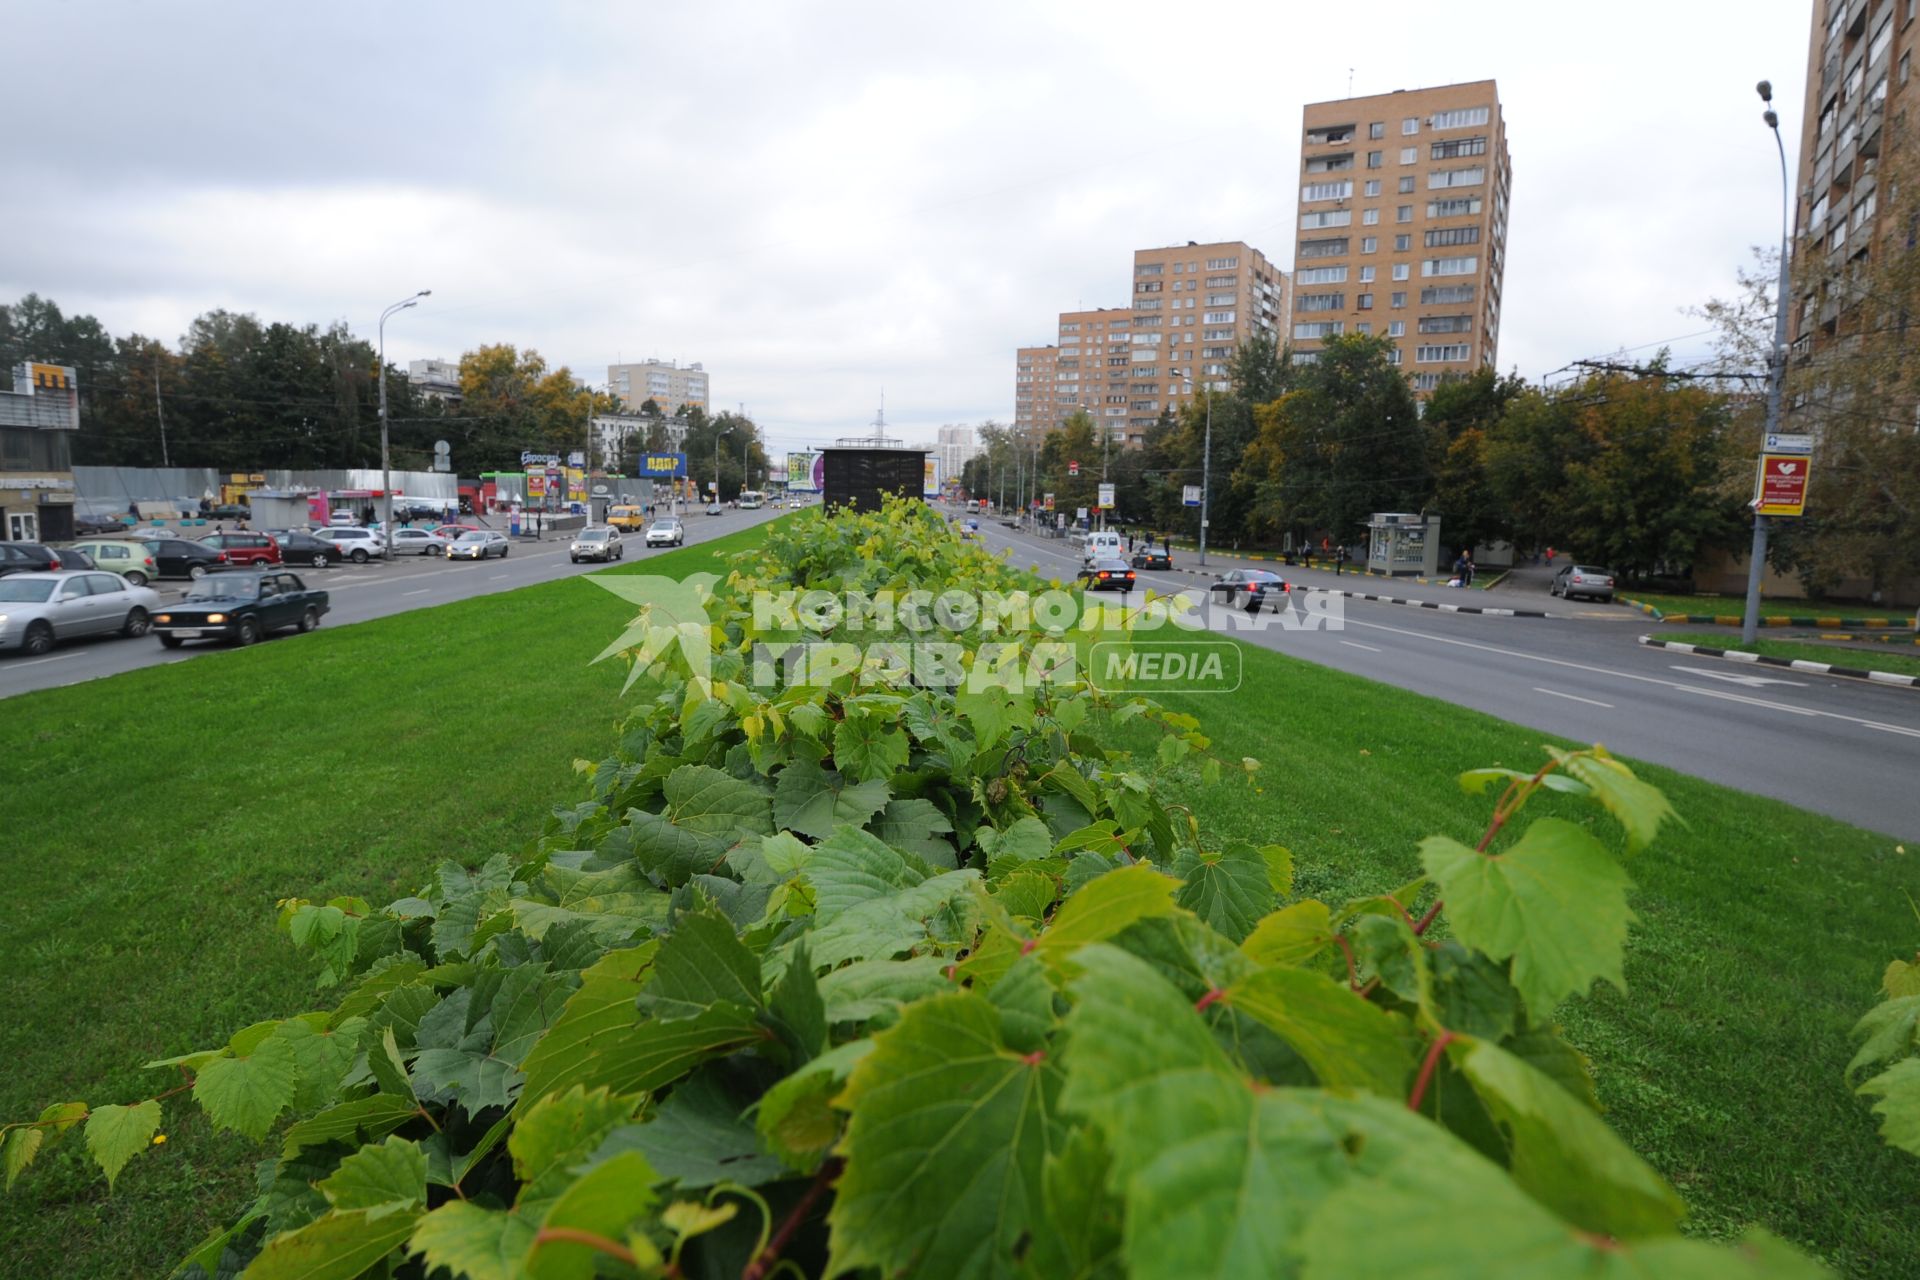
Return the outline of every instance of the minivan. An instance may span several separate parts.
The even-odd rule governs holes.
[[[1099,530],[1087,533],[1079,548],[1084,562],[1090,565],[1097,559],[1106,558],[1121,558],[1123,554],[1123,540],[1118,532],[1110,530]]]

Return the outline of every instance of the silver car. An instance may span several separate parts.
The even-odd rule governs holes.
[[[1610,603],[1614,594],[1614,574],[1604,567],[1571,563],[1559,569],[1550,585],[1550,595],[1556,595],[1571,601],[1578,595],[1591,599]]]
[[[364,528],[341,527],[316,530],[313,536],[333,543],[340,550],[340,559],[349,559],[357,564],[366,564],[369,559],[384,556],[386,544],[384,538],[376,531]]]
[[[445,536],[429,530],[403,527],[395,530],[391,536],[394,555],[405,555],[414,554],[428,556],[442,555],[451,541]]]
[[[483,560],[495,556],[505,559],[510,549],[510,544],[506,536],[496,531],[473,531],[464,534],[447,548],[445,555],[449,561],[462,559]]]
[[[27,572],[0,579],[0,649],[16,648],[33,655],[48,653],[57,641],[89,635],[120,634],[135,637],[147,634],[159,596],[151,588],[129,585],[117,572]]]
[[[666,517],[657,520],[647,528],[644,540],[647,547],[662,546],[678,546],[683,545],[685,537],[684,527],[678,518]]]
[[[571,562],[578,563],[582,560],[610,561],[623,558],[623,545],[619,530],[611,527],[594,527],[581,530],[569,547]]]

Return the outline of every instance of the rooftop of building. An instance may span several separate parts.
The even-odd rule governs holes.
[[[1383,101],[1414,94],[1442,91],[1486,87],[1497,92],[1497,81],[1491,78],[1477,80],[1416,87],[1409,89],[1397,89],[1383,93],[1356,95],[1307,103],[1306,109],[1372,101]]]

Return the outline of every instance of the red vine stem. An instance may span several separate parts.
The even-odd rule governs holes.
[[[1408,1108],[1413,1111],[1419,1111],[1441,1055],[1447,1046],[1456,1036],[1451,1030],[1443,1030],[1430,1046],[1408,1100]]]
[[[1476,852],[1485,853],[1498,833],[1545,777],[1558,766],[1559,761],[1551,759],[1524,783],[1518,780],[1511,781],[1498,803],[1487,828],[1475,848]],[[1435,919],[1442,908],[1443,902],[1437,899],[1412,928],[1416,936],[1422,935]]]
[[[763,1280],[777,1263],[782,1251],[815,1205],[841,1170],[844,1162],[838,1157],[826,1161],[812,1183],[783,1220],[763,1250],[741,1271],[741,1280]]]
[[[1356,961],[1351,945],[1344,935],[1336,933],[1332,936],[1334,942],[1344,954],[1349,977],[1350,989],[1358,990],[1359,986]]]
[[[593,1249],[630,1265],[638,1265],[635,1255],[629,1248],[607,1237],[581,1229],[566,1227],[543,1227],[536,1234],[530,1255],[545,1244],[552,1242],[576,1243]]]

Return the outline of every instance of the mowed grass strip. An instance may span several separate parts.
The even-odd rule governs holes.
[[[129,1103],[178,1082],[177,1071],[140,1071],[141,1062],[217,1045],[251,1022],[333,1004],[274,924],[277,898],[355,895],[380,904],[413,891],[443,859],[469,864],[528,845],[553,807],[582,790],[571,761],[602,757],[612,744],[625,665],[589,663],[634,615],[633,606],[584,581],[568,579],[258,645],[0,702],[0,847],[7,887],[0,904],[0,1117],[28,1119],[53,1100]],[[164,1276],[184,1251],[246,1203],[262,1148],[210,1129],[184,1098],[167,1104],[166,1142],[125,1169],[112,1196],[75,1133],[0,1200],[0,1277]],[[747,530],[713,542],[629,561],[612,574],[726,572],[721,555],[751,545],[762,532]]]
[[[1885,619],[1911,626],[1916,615],[1913,609],[1826,601],[1762,599],[1760,617]],[[1700,617],[1743,617],[1745,608],[1744,596],[1658,594],[1623,587],[1617,589],[1617,595],[1651,606],[1668,615],[1676,614]]]
[[[1912,1276],[1920,1254],[1920,1161],[1884,1147],[1867,1100],[1851,1094],[1842,1076],[1854,1046],[1849,1030],[1874,1002],[1886,963],[1920,948],[1920,924],[1909,901],[1920,894],[1920,830],[1892,837],[1638,762],[1635,771],[1664,789],[1685,821],[1625,863],[1636,884],[1624,995],[1604,986],[1559,1014],[1571,1039],[1591,1056],[1609,1121],[1677,1186],[1691,1206],[1691,1230],[1725,1236],[1756,1222],[1824,1257],[1844,1276]],[[1333,903],[1394,888],[1421,875],[1416,844],[1433,833],[1476,844],[1496,796],[1467,796],[1456,774],[1489,764],[1531,770],[1546,760],[1540,745],[1586,746],[1247,645],[1243,680],[1233,694],[1162,694],[1161,703],[1199,717],[1218,757],[1260,759],[1259,795],[1233,779],[1205,788],[1190,763],[1160,773],[1175,799],[1194,808],[1210,841],[1235,837],[1284,843],[1296,854],[1297,892]],[[1588,825],[1613,849],[1621,847],[1618,828],[1584,804],[1543,792],[1523,817],[1553,814]],[[1125,727],[1122,743],[1150,759],[1151,728]]]
[[[1711,632],[1662,632],[1654,633],[1655,639],[1688,643],[1722,649],[1754,652],[1769,657],[1826,663],[1857,670],[1876,670],[1908,675],[1920,675],[1920,655],[1901,652],[1886,645],[1871,648],[1838,646],[1799,641],[1772,639],[1762,635],[1752,644],[1743,643],[1736,635]]]

